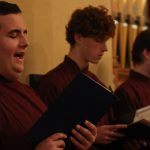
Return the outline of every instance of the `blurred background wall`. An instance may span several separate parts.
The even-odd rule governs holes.
[[[46,73],[49,70],[53,68],[58,64],[63,61],[64,55],[68,53],[69,46],[65,40],[65,26],[69,19],[72,12],[77,8],[81,8],[85,6],[92,5],[96,6],[101,5],[105,6],[109,9],[109,13],[111,13],[111,0],[6,0],[9,2],[17,3],[21,8],[25,17],[28,29],[28,36],[30,41],[30,45],[26,56],[25,65],[25,69],[20,80],[25,83],[28,83],[28,76],[33,73],[42,74]],[[106,52],[99,64],[90,66],[91,70],[107,85],[113,86],[112,60],[112,43],[110,39],[107,44],[108,46],[108,52]]]

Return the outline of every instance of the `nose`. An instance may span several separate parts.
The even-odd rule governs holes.
[[[23,34],[21,37],[20,42],[20,46],[25,49],[26,48],[29,46],[29,42],[28,38],[26,34]]]
[[[100,46],[101,50],[104,52],[108,51],[106,43],[105,42],[101,45]]]
[[[103,51],[108,51],[107,46],[106,46]]]

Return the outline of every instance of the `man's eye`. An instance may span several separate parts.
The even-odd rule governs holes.
[[[12,38],[16,38],[17,37],[17,33],[12,33],[14,34],[10,34],[9,37]]]

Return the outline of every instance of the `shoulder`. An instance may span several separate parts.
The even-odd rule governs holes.
[[[62,63],[60,64],[54,68],[48,71],[42,78],[41,82],[51,82],[56,80],[57,78],[57,80],[61,79],[62,75],[63,76],[62,72],[63,72],[65,68],[64,63]]]
[[[118,86],[116,90],[117,92],[120,91],[126,91],[126,92],[130,91],[134,91],[138,90],[141,85],[140,86],[140,81],[137,81],[133,79],[129,78],[127,80],[122,83],[119,87]]]
[[[123,83],[115,90],[115,93],[121,100],[130,101],[133,103],[134,106],[137,102],[137,101],[140,97],[141,93],[141,89],[140,84],[135,81],[136,80],[129,79],[127,80]]]
[[[16,84],[16,88],[17,86],[18,88],[17,87],[18,91],[24,92],[23,91],[30,94],[30,93],[33,94],[31,93],[35,94],[35,90],[34,92],[33,88],[26,84],[25,83],[17,82]]]
[[[80,74],[80,71],[76,71],[76,69],[75,69],[68,64],[67,64],[63,62],[56,67],[45,74],[39,84],[39,87],[43,86],[46,87],[52,86],[58,88],[56,87],[64,86],[70,82],[79,72]]]

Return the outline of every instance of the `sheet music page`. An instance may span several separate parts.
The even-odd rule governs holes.
[[[136,122],[140,120],[145,119],[149,121],[150,121],[150,105],[147,106],[139,109],[136,111],[136,112],[133,122]]]

